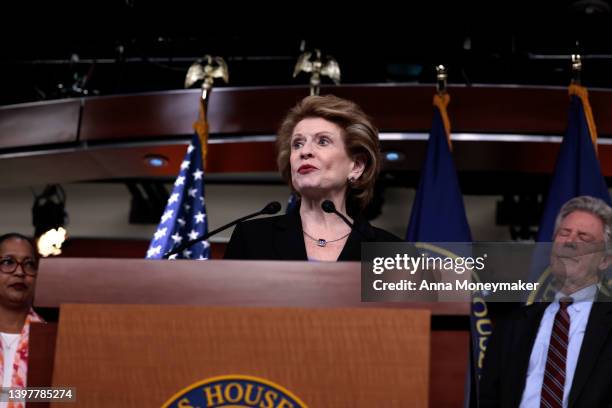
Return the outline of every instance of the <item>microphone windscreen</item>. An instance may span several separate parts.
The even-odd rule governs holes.
[[[275,214],[280,211],[281,207],[281,205],[278,201],[274,201],[269,203],[261,210],[262,214]]]
[[[321,206],[324,212],[325,211],[327,213],[333,213],[336,211],[334,203],[330,200],[326,200],[322,202]]]

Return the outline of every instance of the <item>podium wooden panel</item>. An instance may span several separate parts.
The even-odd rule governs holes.
[[[42,260],[38,277],[35,306],[41,308],[57,308],[62,303],[161,304],[215,306],[298,307],[320,308],[331,307],[406,307],[430,310],[433,315],[468,315],[469,303],[433,302],[407,302],[367,303],[361,302],[361,271],[359,262],[240,261],[215,260],[200,262],[179,260],[167,261],[136,259],[87,258],[57,258]]]
[[[242,307],[245,312],[259,308],[303,308],[324,311],[349,308],[368,314],[371,309],[385,309],[390,312],[419,309],[431,312],[429,396],[430,407],[453,408],[462,404],[469,346],[469,303],[418,303],[414,302],[394,303],[362,303],[360,296],[360,264],[356,262],[340,263],[320,263],[265,261],[250,262],[240,261],[155,261],[136,259],[55,258],[42,260],[38,279],[35,305],[39,311],[57,310],[61,304],[72,303],[78,304],[143,305],[174,305],[208,307]],[[40,335],[45,338],[34,339],[30,350],[31,362],[28,378],[29,384],[49,387],[53,363],[49,344],[55,341],[54,325],[50,324],[39,332],[33,329],[33,338]]]
[[[77,389],[77,407],[159,407],[177,392],[191,384],[210,377],[229,374],[242,374],[262,377],[286,387],[311,407],[427,407],[428,396],[430,311],[375,309],[206,308],[181,306],[123,305],[64,305],[61,312],[53,379],[54,386],[71,386]]]

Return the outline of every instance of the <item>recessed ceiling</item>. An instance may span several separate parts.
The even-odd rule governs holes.
[[[411,4],[389,5],[377,2],[377,7],[344,9],[339,13],[324,4],[313,8],[297,6],[289,13],[281,9],[272,14],[261,3],[251,6],[230,2],[223,6],[181,1],[166,2],[161,6],[145,1],[89,1],[87,6],[77,3],[48,4],[38,9],[32,21],[28,4],[21,5],[22,11],[6,15],[28,15],[28,28],[11,29],[3,37],[3,45],[0,105],[73,96],[102,95],[177,89],[183,86],[185,72],[193,60],[207,53],[224,57],[230,66],[230,86],[307,84],[306,76],[292,77],[293,67],[301,50],[317,48],[337,59],[341,67],[343,83],[433,83],[435,79],[434,64],[444,63],[449,67],[449,83],[566,85],[570,78],[569,54],[579,52],[584,55],[583,82],[590,87],[612,87],[612,15],[609,0],[572,0],[548,2],[515,2],[502,4],[497,9],[464,2],[426,12]],[[513,21],[506,25],[498,23],[503,16]]]

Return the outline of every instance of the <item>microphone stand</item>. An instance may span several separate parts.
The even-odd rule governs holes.
[[[229,223],[222,226],[210,232],[199,237],[189,241],[181,245],[175,249],[164,254],[163,258],[167,259],[171,256],[177,254],[190,247],[196,243],[203,241],[216,234],[239,223],[254,217],[261,215],[267,214],[271,215],[276,213],[280,210],[281,206],[277,201],[275,201],[268,204],[261,210],[251,214],[242,217]]]
[[[322,202],[321,207],[325,213],[333,213],[340,217],[352,230],[356,230],[368,243],[371,239],[371,237],[367,236],[360,228],[356,228],[353,223],[352,223],[341,213],[336,209],[334,203],[330,200],[326,200]]]

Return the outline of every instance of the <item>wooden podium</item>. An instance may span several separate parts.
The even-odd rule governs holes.
[[[32,329],[29,385],[73,386],[77,392],[77,406],[96,407],[160,406],[182,389],[207,378],[231,374],[256,376],[273,382],[291,391],[310,407],[379,406],[415,407],[452,406],[434,388],[462,388],[468,354],[468,342],[464,332],[441,331],[430,336],[430,315],[463,316],[469,305],[445,304],[377,304],[360,302],[360,263],[330,263],[211,261],[204,262],[101,259],[55,259],[44,261],[38,280],[36,306],[45,309],[61,308],[52,369],[49,356],[54,338],[52,324]],[[453,361],[448,361],[449,353],[456,354]],[[457,384],[449,387],[448,376]],[[438,362],[438,351],[445,360]]]

